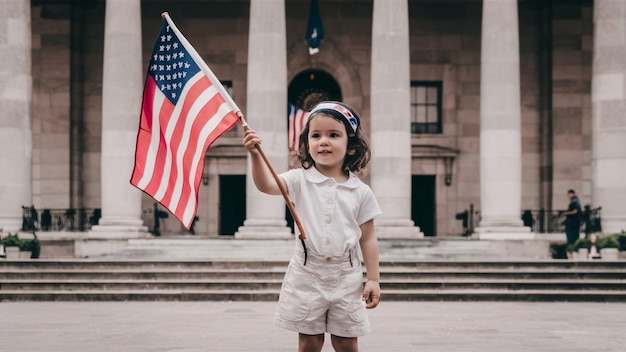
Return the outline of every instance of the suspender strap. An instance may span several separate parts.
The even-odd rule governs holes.
[[[307,259],[307,250],[304,239],[301,239],[302,247],[303,245],[304,255],[304,264],[302,265],[306,265]]]

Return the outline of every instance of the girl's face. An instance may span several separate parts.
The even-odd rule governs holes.
[[[309,153],[314,161],[317,169],[327,176],[343,173],[342,167],[346,156],[348,143],[348,138],[345,125],[333,118],[324,114],[318,114],[309,122],[308,145],[309,149]]]

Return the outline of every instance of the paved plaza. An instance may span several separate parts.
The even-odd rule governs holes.
[[[296,334],[273,326],[274,302],[4,302],[0,303],[0,352],[58,352],[145,351],[158,352],[243,351],[296,351]],[[360,352],[422,351],[427,352],[451,351],[468,352],[476,351],[487,352],[515,351],[546,352],[626,351],[626,305],[617,303],[455,302],[384,302],[376,309],[369,312],[374,333],[360,339]],[[328,337],[323,351],[332,351]]]

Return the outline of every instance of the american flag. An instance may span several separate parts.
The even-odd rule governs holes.
[[[290,151],[295,151],[298,147],[299,137],[307,121],[308,113],[305,111],[290,103],[288,103],[288,146]]]
[[[214,141],[240,121],[238,114],[239,110],[213,73],[165,12],[163,24],[151,57],[144,89],[143,100],[135,156],[135,164],[130,183],[144,191],[165,207],[189,229],[196,214],[198,201],[198,191],[202,176],[206,151]]]

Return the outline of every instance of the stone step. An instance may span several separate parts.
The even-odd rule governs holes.
[[[87,279],[96,280],[112,279],[125,280],[166,279],[230,279],[234,280],[241,279],[249,279],[254,278],[268,280],[274,279],[281,280],[284,276],[285,270],[265,270],[253,269],[247,270],[243,269],[227,270],[217,269],[213,270],[201,269],[146,269],[125,269],[112,269],[108,270],[104,269],[91,270],[71,269],[46,269],[38,270],[34,269],[20,270],[0,271],[0,279],[40,279],[55,280],[70,279]]]
[[[277,301],[279,294],[277,290],[260,290],[256,291],[246,290],[216,290],[212,291],[208,290],[90,290],[74,291],[54,290],[42,291],[20,290],[0,290],[0,301],[8,300],[9,301]]]
[[[101,290],[105,291],[126,290],[219,290],[227,291],[234,290],[247,290],[251,291],[264,290],[279,290],[282,280],[264,280],[256,279],[240,280],[230,279],[192,280],[186,279],[168,280],[31,280],[0,280],[0,290],[29,290],[74,291]],[[626,280],[527,280],[505,279],[496,280],[478,279],[460,279],[438,280],[412,279],[414,280],[381,280],[381,290],[413,290],[436,289],[442,291],[461,289],[525,290],[621,290],[626,291]]]
[[[105,260],[100,259],[96,260],[92,259],[37,259],[33,260],[30,259],[26,260],[4,260],[0,261],[0,271],[6,269],[71,269],[91,270],[98,269],[129,268],[151,269],[166,268],[203,269],[212,268],[235,269],[272,268],[284,268],[288,265],[288,261],[278,260],[214,260],[138,260],[134,259],[124,260],[107,259]]]
[[[466,269],[473,270],[482,268],[515,270],[526,269],[569,269],[577,270],[585,268],[602,270],[611,269],[615,269],[626,270],[626,261],[621,260],[613,261],[581,261],[559,260],[504,260],[482,259],[480,260],[407,260],[381,261],[379,266],[407,269],[441,268],[456,269]]]
[[[601,279],[626,279],[626,271],[617,269],[597,270],[578,270],[574,271],[570,270],[555,269],[539,270],[517,270],[513,271],[504,269],[496,270],[481,269],[473,270],[466,269],[458,270],[451,269],[447,270],[432,270],[410,271],[399,271],[395,270],[389,271],[385,271],[381,270],[381,278],[396,280],[402,279],[421,278],[437,279],[464,278],[487,279],[541,279],[545,280],[572,279],[586,280]]]
[[[203,269],[212,268],[235,269],[249,269],[270,268],[283,269],[287,267],[288,261],[278,260],[147,260],[127,259],[129,260],[101,259],[62,259],[58,260],[40,259],[27,259],[23,260],[0,260],[0,270],[9,269],[37,269],[52,268],[63,269],[78,268],[83,269],[138,268],[148,269],[165,268]],[[590,269],[598,270],[615,269],[626,270],[626,260],[606,261],[602,260],[592,261],[544,260],[401,260],[386,261],[381,260],[380,264],[381,270],[385,268],[400,268],[405,270],[433,268],[446,269],[477,269],[481,268],[500,269]]]
[[[288,260],[292,255],[295,243],[294,239],[282,240],[248,240],[204,238],[188,236],[184,238],[167,237],[144,239],[131,239],[127,248],[111,256],[118,258],[193,258],[214,259],[277,258]],[[423,259],[446,258],[505,258],[511,254],[504,251],[501,246],[485,241],[475,241],[464,239],[421,239],[419,240],[380,240],[379,244],[381,259],[402,258],[418,258]],[[548,253],[547,246],[543,250],[533,251],[536,257],[547,258]],[[528,253],[524,253],[521,257],[527,257]]]
[[[488,258],[499,259],[521,258],[526,259],[551,259],[550,244],[555,239],[544,236],[531,240],[499,240],[495,241],[453,237],[449,238],[398,239],[379,239],[380,260],[406,259],[410,260],[441,259],[451,260],[458,259],[474,259],[479,260]],[[278,240],[253,239],[213,238],[194,236],[163,236],[158,238],[138,239],[129,240],[127,248],[109,256],[116,258],[168,258],[227,259],[268,258],[288,260],[292,255],[295,243],[294,239]],[[555,240],[564,242],[564,236],[560,234]]]
[[[623,290],[626,294],[626,280],[528,280],[511,278],[509,279],[490,280],[488,279],[460,279],[438,280],[403,280],[381,281],[381,289],[392,290],[397,290],[434,289],[444,292],[448,290],[456,290],[460,289],[464,290],[477,289],[510,290],[576,290]]]
[[[259,290],[255,291],[245,290],[216,291],[202,290],[141,290],[95,291],[55,291],[4,290],[0,292],[0,301],[8,300],[13,301],[278,301],[278,292],[274,290]],[[575,302],[579,301],[594,302],[626,302],[626,292],[620,291],[589,290],[581,291],[555,290],[535,290],[515,291],[484,289],[475,289],[471,290],[451,290],[447,291],[435,290],[382,290],[383,303],[387,301],[542,301],[547,302],[562,301]]]
[[[11,300],[276,300],[288,262],[281,260],[167,260],[73,260],[44,260],[0,261],[0,299]],[[385,300],[523,300],[626,301],[626,262],[535,260],[465,260],[461,261],[433,260],[396,260],[380,262],[381,286]]]
[[[233,290],[244,290],[248,291],[265,290],[272,290],[279,291],[281,286],[282,280],[257,280],[253,279],[243,280],[230,279],[214,280],[164,280],[159,280],[0,280],[0,292],[7,290],[28,290],[33,291],[38,290],[49,291],[76,291],[99,290],[107,291],[128,290],[172,290],[176,291],[185,290],[208,290],[206,291],[218,290],[226,292]]]
[[[287,267],[280,267],[243,269],[239,268],[233,269],[218,268],[214,269],[192,268],[115,268],[109,269],[105,268],[87,269],[74,268],[68,269],[47,268],[37,269],[4,268],[0,267],[0,279],[8,280],[21,279],[44,279],[48,280],[77,279],[116,279],[120,280],[167,279],[217,279],[226,278],[235,280],[240,279],[282,279]],[[542,279],[546,280],[573,279],[585,280],[590,279],[626,279],[626,270],[618,269],[580,269],[574,270],[560,269],[523,269],[519,270],[499,269],[443,268],[445,269],[382,267],[380,271],[382,280],[425,279],[437,279],[441,280],[454,278],[463,279]]]
[[[517,290],[513,291],[484,289],[464,289],[462,290],[387,290],[382,293],[384,301],[532,301],[555,302],[626,302],[626,291],[591,290],[572,291],[570,290]]]

